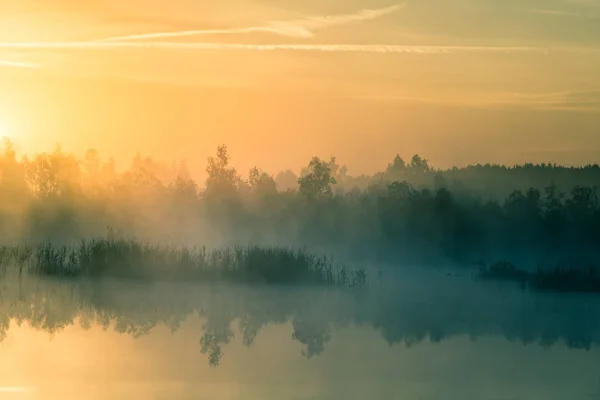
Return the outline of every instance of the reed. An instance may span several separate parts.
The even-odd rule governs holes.
[[[148,280],[165,280],[228,281],[252,283],[292,284],[313,284],[335,286],[365,286],[367,277],[363,270],[351,270],[327,257],[318,257],[303,250],[281,247],[238,246],[220,249],[208,249],[204,246],[191,248],[184,246],[166,245],[121,238],[109,237],[80,242],[76,245],[55,245],[51,243],[43,243],[36,246],[0,246],[0,264],[5,271],[11,265],[34,275],[50,277],[77,278],[85,277],[92,278],[109,277]]]

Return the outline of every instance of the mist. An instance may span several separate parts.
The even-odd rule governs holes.
[[[437,169],[419,154],[405,160],[399,155],[389,162],[385,170],[370,176],[351,176],[348,167],[331,158],[314,157],[299,171],[288,170],[270,174],[257,167],[244,174],[232,167],[227,147],[222,145],[206,162],[206,181],[195,181],[185,162],[163,164],[141,154],[120,172],[112,159],[105,160],[94,150],[89,150],[81,160],[58,147],[52,152],[37,154],[30,158],[18,156],[10,142],[5,142],[0,158],[0,221],[0,236],[2,243],[11,245],[49,243],[67,245],[116,233],[122,237],[157,243],[214,248],[232,246],[280,246],[306,249],[315,254],[333,256],[341,261],[396,266],[416,264],[470,266],[506,260],[528,270],[540,266],[586,267],[596,263],[600,241],[600,211],[596,189],[600,181],[600,166],[565,167],[553,164],[497,165],[475,165],[462,168]]]
[[[593,367],[600,338],[600,276],[597,263],[600,241],[600,210],[596,189],[600,176],[599,165],[569,167],[552,164],[484,165],[438,169],[422,156],[395,156],[381,173],[353,177],[335,157],[312,157],[300,171],[286,170],[271,174],[256,166],[245,174],[233,168],[227,146],[220,146],[206,161],[206,181],[197,181],[185,162],[166,164],[138,154],[125,169],[90,149],[82,159],[59,148],[25,158],[7,140],[0,154],[0,355],[0,386],[38,398],[129,398],[133,396],[186,399],[208,396],[219,399],[262,398],[389,398],[402,394],[429,399],[478,399],[498,395],[555,398],[595,396],[599,389]]]

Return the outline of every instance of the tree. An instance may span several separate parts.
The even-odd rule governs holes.
[[[587,239],[585,238],[593,238],[598,230],[596,218],[598,211],[598,198],[596,192],[596,187],[589,188],[589,187],[576,186],[572,191],[570,196],[565,203],[573,233],[575,234],[575,239],[579,244]]]
[[[249,171],[248,185],[250,189],[253,194],[262,195],[268,195],[275,194],[277,191],[275,180],[268,174],[255,166]]]
[[[16,152],[10,139],[4,138],[4,147],[0,153],[0,210],[10,211],[15,211],[23,206],[24,202],[28,195],[26,176],[26,171],[23,164],[17,160]]]
[[[297,174],[292,171],[288,169],[289,170],[282,171],[277,174],[275,178],[276,186],[279,191],[297,190],[298,186],[298,178]]]
[[[385,173],[390,179],[395,181],[404,175],[407,170],[407,164],[398,153],[394,159],[392,163],[388,164]]]
[[[307,171],[303,176],[298,179],[300,193],[307,198],[312,199],[323,197],[327,197],[332,195],[332,190],[331,185],[337,183],[336,179],[332,176],[332,164],[324,161],[317,157],[313,157],[309,164]]]
[[[564,193],[557,190],[556,185],[553,184],[545,189],[545,197],[543,202],[545,210],[544,218],[544,222],[546,234],[550,238],[551,244],[554,248],[560,247],[561,244],[563,244],[562,239],[565,233],[565,229],[567,221],[566,211],[563,203]]]
[[[572,220],[579,222],[584,221],[591,217],[598,206],[598,200],[595,187],[592,188],[579,186],[575,186],[571,193],[571,197],[567,199],[566,203],[568,211]]]
[[[440,189],[445,188],[443,189],[448,189],[448,183],[446,179],[443,175],[439,174],[436,174],[434,177],[433,182],[434,180],[434,188],[436,189]]]
[[[418,155],[414,155],[411,160],[411,162],[410,167],[412,171],[417,172],[423,173],[431,171],[431,167],[429,165],[428,160],[422,158]]]
[[[33,192],[41,198],[63,196],[70,195],[80,191],[81,187],[81,175],[80,164],[74,155],[65,153],[60,145],[58,145],[52,153],[45,153],[39,154],[32,160],[28,164],[28,180],[29,186]]]
[[[235,169],[229,166],[230,158],[226,145],[220,145],[217,149],[216,157],[209,157],[206,172],[208,173],[208,177],[206,181],[206,193],[210,196],[212,195],[229,197],[235,195],[241,180]]]

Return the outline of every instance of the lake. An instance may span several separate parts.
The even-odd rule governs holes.
[[[22,277],[5,277],[0,286],[0,399],[8,399],[274,399],[474,399],[600,399],[600,302],[594,296],[536,294],[510,285],[486,284],[437,272],[412,272],[360,290],[287,287],[168,283],[152,284],[109,280],[99,281],[61,281]]]

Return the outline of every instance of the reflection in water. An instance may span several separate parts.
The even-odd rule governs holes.
[[[493,398],[588,398],[599,393],[598,352],[594,346],[600,341],[600,302],[589,296],[536,294],[498,285],[483,285],[464,279],[410,277],[375,290],[347,291],[327,289],[255,287],[226,285],[140,284],[112,281],[50,281],[24,277],[3,278],[0,292],[0,386],[35,386],[36,390],[10,396],[41,395],[86,398],[205,398],[227,399],[250,398],[264,399],[297,398],[363,399],[368,398],[478,399]],[[520,346],[516,341],[537,346]]]

